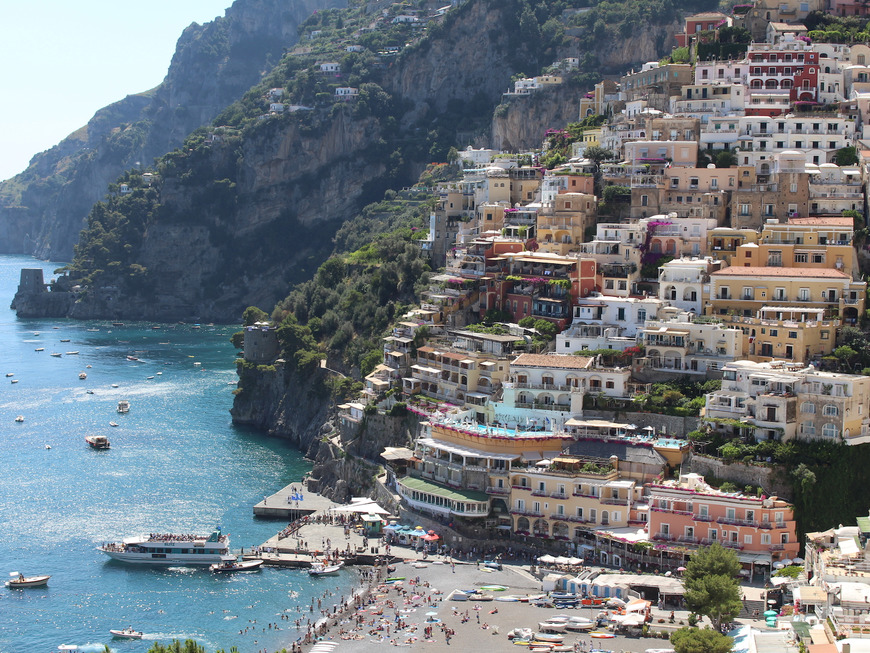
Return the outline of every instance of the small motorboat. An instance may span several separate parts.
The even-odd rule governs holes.
[[[240,561],[233,557],[225,560],[223,562],[210,565],[211,572],[226,572],[249,571],[258,570],[264,564],[264,560],[260,559],[242,560]]]
[[[78,355],[79,353],[79,351],[69,351],[65,353],[67,354],[65,355]]]
[[[119,400],[117,408],[117,412],[122,413],[128,413],[130,409],[130,405],[129,401],[125,400]]]
[[[61,357],[62,355],[62,354],[57,352],[53,352],[49,354],[53,357]]]
[[[94,393],[94,391],[90,389],[86,391],[86,394],[93,395]]]
[[[136,357],[131,355],[127,355],[126,358],[128,361],[132,361],[134,362],[139,361],[139,358]]]
[[[564,635],[548,633],[543,633],[539,632],[534,635],[533,641],[546,643],[553,644],[558,644],[564,642]]]
[[[50,450],[51,448],[52,447],[48,444],[46,444],[45,447],[46,450]]]
[[[566,624],[567,629],[573,631],[584,631],[593,629],[596,625],[595,621],[583,617],[571,616]]]
[[[82,380],[86,380],[87,378],[87,373],[85,372],[80,372],[78,376],[79,379]]]
[[[106,436],[98,435],[90,435],[85,437],[85,441],[89,444],[88,445],[95,449],[110,449],[110,443]]]
[[[41,575],[30,577],[26,577],[18,572],[11,572],[10,575],[13,578],[6,582],[6,586],[11,589],[46,586],[50,577],[49,575]]]
[[[150,380],[154,379],[154,376],[150,376],[146,377],[146,380]]]
[[[600,631],[590,633],[590,637],[594,639],[611,639],[616,637],[613,633]]]
[[[18,383],[18,380],[17,379],[13,379],[12,378],[11,383],[14,384]]]
[[[121,639],[142,639],[143,635],[143,632],[134,630],[131,626],[125,628],[120,630],[114,629],[109,630],[113,637]]]
[[[539,632],[549,632],[564,633],[567,627],[567,623],[563,621],[549,621],[539,622],[538,626]]]
[[[14,373],[6,373],[6,377],[8,377],[6,378],[14,376]]]
[[[14,418],[14,421],[18,423],[23,423],[24,421],[24,417],[21,415],[19,415]]]
[[[68,338],[66,339],[62,339],[59,341],[63,343],[70,342],[70,339]]]
[[[320,576],[332,576],[337,575],[344,563],[340,562],[332,565],[321,563],[313,563],[311,568],[308,571],[309,575],[317,577]]]
[[[40,348],[35,348],[35,351],[38,352],[44,351],[44,347],[38,347]]]
[[[117,427],[120,425],[116,422],[112,421],[110,421],[109,426],[112,427]]]

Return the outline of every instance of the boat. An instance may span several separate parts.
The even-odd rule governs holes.
[[[129,401],[125,400],[119,400],[117,408],[117,412],[122,413],[128,413],[130,409],[130,405]]]
[[[90,328],[86,330],[90,332],[97,332],[100,330],[97,328]]]
[[[559,634],[545,633],[539,632],[534,635],[533,641],[553,644],[560,643],[564,641],[564,636]]]
[[[87,374],[84,372],[80,372],[78,376],[80,380],[84,380],[87,378]]]
[[[114,388],[118,388],[119,386],[118,384],[114,383],[110,385],[112,386],[110,387]]]
[[[114,629],[110,629],[110,633],[113,637],[121,639],[142,639],[143,635],[143,632],[134,630],[131,626],[129,626],[121,630]]]
[[[17,379],[12,379],[11,382],[13,384],[15,384],[19,382],[19,380]]]
[[[116,422],[112,421],[110,421],[109,426],[112,427],[117,427],[120,425]]]
[[[264,560],[260,559],[243,560],[239,561],[234,557],[230,556],[224,561],[210,565],[211,572],[224,572],[251,571],[259,569],[264,564]]]
[[[146,380],[150,380],[154,379],[154,376],[150,376],[146,377]]]
[[[320,562],[314,562],[308,571],[309,575],[317,577],[322,576],[332,576],[337,575],[339,571],[343,566],[343,562],[331,565]]]
[[[513,629],[507,633],[508,640],[531,640],[534,634],[531,628],[525,628],[519,627]]]
[[[567,623],[562,621],[549,621],[539,622],[538,627],[539,632],[554,632],[561,633],[565,632],[567,627]]]
[[[121,543],[108,543],[96,549],[117,561],[139,564],[162,565],[210,565],[223,562],[229,555],[229,537],[220,533],[220,528],[216,528],[209,536],[153,533],[146,536],[125,538]]]
[[[98,435],[88,435],[90,436],[85,436],[85,440],[92,448],[101,450],[110,448],[110,443],[106,436]]]
[[[135,361],[133,362],[139,361],[139,358],[136,357],[131,355],[127,355],[126,358],[129,361]]]
[[[14,421],[18,423],[23,423],[24,421],[24,417],[21,415],[19,415],[15,417]]]
[[[44,351],[44,347],[38,347],[40,348],[35,348],[35,351],[38,352]]]
[[[6,377],[8,377],[6,378],[14,376],[14,373],[6,373]]]
[[[112,326],[116,327],[120,327],[125,326],[125,323],[121,322],[114,322],[113,321]]]
[[[11,589],[33,587],[41,587],[46,586],[50,577],[49,575],[41,575],[30,577],[25,577],[24,575],[17,572],[11,572],[10,575],[14,577],[5,583],[7,587]]]
[[[594,639],[611,639],[616,637],[613,633],[605,632],[597,631],[599,632],[594,632],[590,633],[590,637]]]
[[[62,355],[61,353],[53,352],[50,355],[54,357],[61,357]]]
[[[59,341],[63,343],[70,342],[70,339],[68,338],[66,339],[62,339]]]
[[[590,619],[583,617],[571,616],[566,624],[567,629],[573,631],[584,631],[593,629],[596,625],[596,622]]]
[[[90,395],[94,394],[94,391],[90,389],[85,392],[88,394],[92,394]]]
[[[78,355],[79,353],[79,351],[69,351],[65,353],[67,354],[65,355]]]

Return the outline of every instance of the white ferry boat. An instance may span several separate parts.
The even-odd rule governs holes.
[[[109,543],[97,548],[98,550],[119,561],[141,564],[174,565],[210,565],[222,562],[229,554],[229,537],[221,534],[219,527],[208,536],[154,533],[147,536],[126,538],[120,543]]]

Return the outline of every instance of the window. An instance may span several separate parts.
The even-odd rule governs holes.
[[[814,404],[810,402],[803,402],[800,409],[801,413],[812,414],[816,413],[816,408]]]
[[[762,533],[761,536],[761,544],[764,545],[768,545],[771,543],[770,540],[770,534],[768,533]]]
[[[812,256],[812,262],[815,263],[824,263],[825,260],[824,253],[813,253]]]
[[[577,512],[577,516],[579,519],[583,519],[584,517],[584,510],[582,507],[578,507],[576,510]]]
[[[794,259],[795,263],[807,263],[808,261],[808,257],[806,253],[798,253],[794,255]]]
[[[708,506],[706,505],[700,505],[699,508],[699,516],[706,517],[708,516]]]
[[[822,436],[830,438],[838,437],[839,431],[835,424],[824,424],[822,430]]]
[[[835,405],[828,404],[823,407],[823,415],[830,417],[835,417],[839,415],[839,408]]]
[[[597,510],[595,509],[591,509],[590,512],[590,521],[594,523],[598,522],[597,521]]]
[[[708,539],[713,540],[717,540],[718,538],[718,530],[716,529],[708,529]]]
[[[669,524],[665,523],[662,523],[660,527],[662,531],[660,531],[663,535],[667,535],[670,533]]]
[[[796,331],[789,331],[788,334],[788,338],[792,339],[796,339],[798,335]]]
[[[727,508],[726,511],[726,518],[731,519],[735,519],[736,517],[736,510],[733,508]]]
[[[751,545],[752,543],[752,535],[747,535],[744,535],[744,544],[748,544]]]

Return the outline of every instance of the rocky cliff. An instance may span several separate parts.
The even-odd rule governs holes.
[[[519,151],[541,147],[547,128],[562,129],[569,123],[579,121],[577,96],[581,89],[567,85],[551,87],[526,96],[514,97],[504,102],[504,108],[494,113],[491,129],[491,137],[486,146],[513,151]],[[600,64],[598,68],[603,74],[616,74],[625,72],[634,65],[649,61],[655,61],[675,46],[674,34],[682,28],[682,23],[674,22],[661,25],[653,25],[624,39],[609,42],[596,56]],[[569,46],[567,51],[576,56]]]
[[[346,0],[236,0],[224,16],[204,25],[191,24],[181,35],[166,77],[160,86],[146,93],[130,96],[97,112],[87,124],[53,148],[35,156],[26,170],[0,186],[0,253],[28,254],[58,260],[69,260],[90,207],[104,196],[109,185],[127,168],[149,165],[153,159],[177,147],[191,131],[212,121],[219,112],[249,89],[298,39],[298,26],[316,10],[346,6]]]

